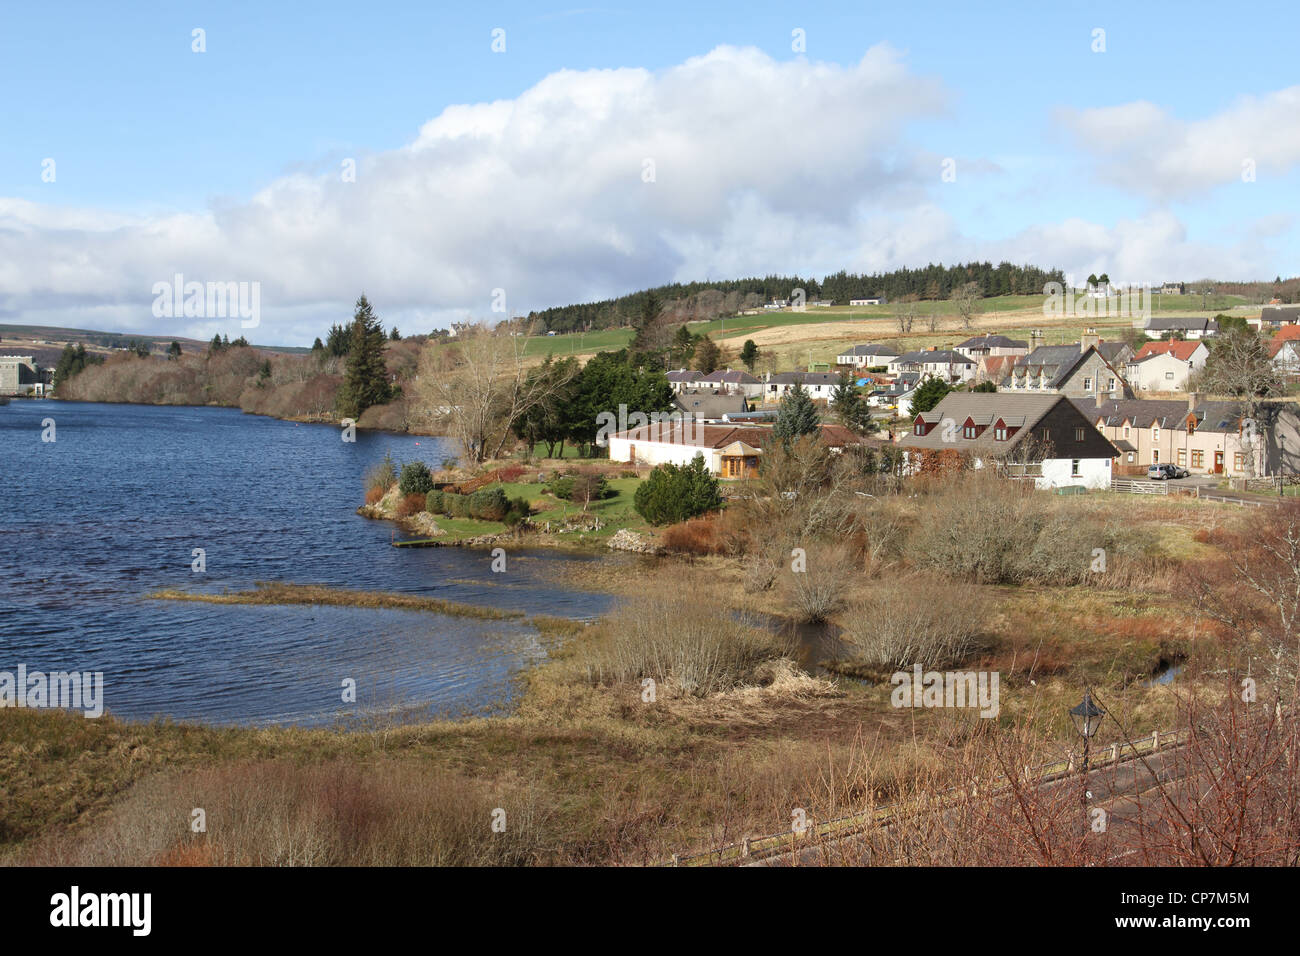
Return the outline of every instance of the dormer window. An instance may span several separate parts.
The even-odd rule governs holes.
[[[1005,425],[1000,424],[995,429],[995,440],[1000,441],[1006,441],[1008,436],[1008,431]]]
[[[975,426],[970,424],[964,425],[963,434],[964,438],[969,439],[974,439],[977,434],[977,430]]]
[[[914,434],[917,436],[924,436],[925,432],[925,427],[923,422],[919,421],[914,424]]]

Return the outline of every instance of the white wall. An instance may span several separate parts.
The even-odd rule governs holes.
[[[1042,464],[1042,475],[1036,481],[1036,487],[1040,489],[1079,485],[1094,489],[1109,489],[1111,481],[1111,459],[1105,458],[1080,459],[1080,472],[1077,476],[1072,474],[1072,459],[1046,459]]]
[[[702,454],[711,471],[716,473],[719,465],[718,456],[713,450],[681,443],[642,441],[632,441],[612,435],[609,440],[609,457],[611,461],[624,462],[632,461],[631,446],[635,446],[636,462],[657,465],[671,462],[680,465],[689,464],[697,454]]]

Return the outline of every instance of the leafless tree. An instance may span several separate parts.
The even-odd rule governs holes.
[[[968,331],[973,328],[973,318],[980,307],[979,303],[983,296],[982,289],[979,283],[971,281],[962,284],[955,289],[951,297],[951,301],[960,316],[964,328]]]
[[[906,334],[911,332],[918,313],[917,299],[915,295],[906,295],[895,301],[893,309],[894,316],[900,332]]]
[[[1209,392],[1231,396],[1239,402],[1242,423],[1241,444],[1248,477],[1255,474],[1260,443],[1257,422],[1264,399],[1282,389],[1281,377],[1273,366],[1266,341],[1257,331],[1235,329],[1210,340],[1210,352],[1205,367],[1197,379],[1197,385]]]
[[[421,358],[417,387],[423,417],[446,428],[449,434],[460,441],[465,459],[474,464],[500,455],[516,420],[552,397],[570,381],[567,374],[532,376],[523,356],[532,330],[514,321],[494,330],[471,325],[462,329],[453,341],[429,344]]]

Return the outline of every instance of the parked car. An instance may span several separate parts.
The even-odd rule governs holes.
[[[1147,476],[1148,480],[1161,480],[1176,479],[1188,477],[1190,473],[1187,469],[1179,467],[1170,463],[1152,464],[1148,469]]]

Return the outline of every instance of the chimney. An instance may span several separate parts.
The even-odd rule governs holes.
[[[1089,347],[1094,347],[1100,344],[1100,338],[1095,328],[1087,328],[1081,337],[1080,344],[1080,351],[1083,352],[1087,351]]]
[[[1187,394],[1188,405],[1187,406],[1189,414],[1194,411],[1199,403],[1199,393],[1190,390]]]
[[[1044,345],[1044,335],[1043,331],[1039,329],[1035,329],[1030,331],[1029,347],[1031,353]]]
[[[1101,409],[1109,398],[1110,397],[1099,389],[1096,396],[1096,408]]]

